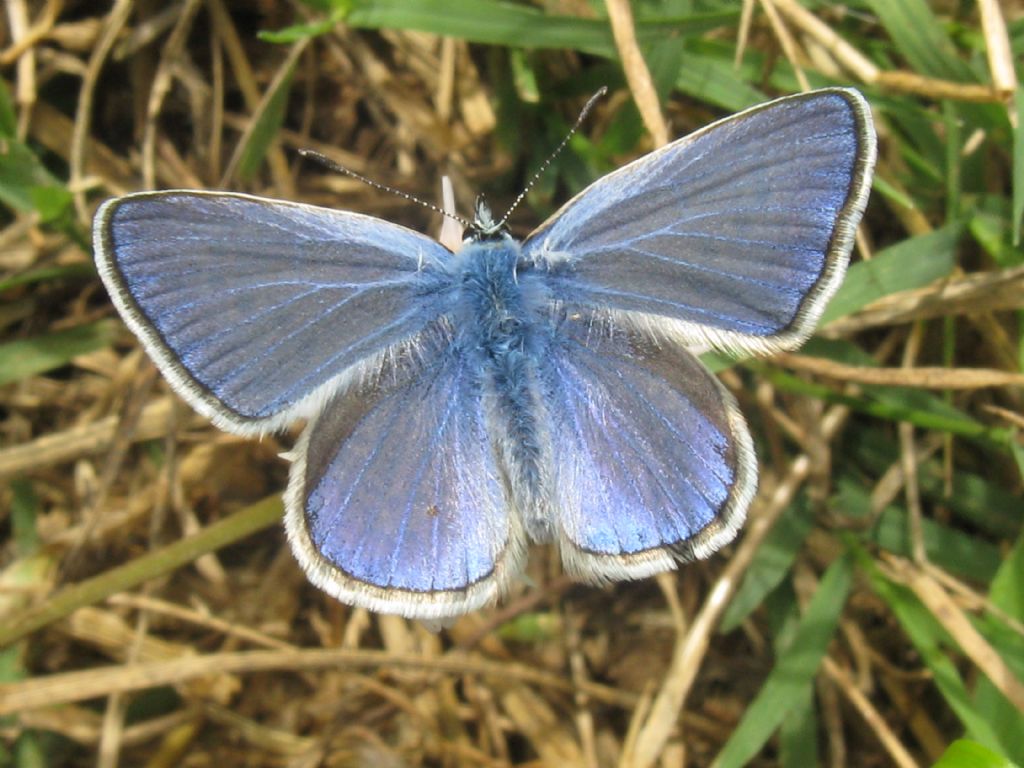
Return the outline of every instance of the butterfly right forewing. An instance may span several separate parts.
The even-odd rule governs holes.
[[[826,303],[843,279],[853,242],[853,234],[865,207],[875,158],[875,137],[868,104],[856,90],[833,88],[778,99],[724,119],[664,147],[598,180],[565,205],[523,243],[527,259],[549,271],[554,299],[564,304],[616,315],[622,321],[689,344],[703,344],[740,352],[765,352],[798,346],[810,335]]]

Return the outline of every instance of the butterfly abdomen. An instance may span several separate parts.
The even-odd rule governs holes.
[[[519,245],[508,236],[500,239],[469,243],[459,254],[457,260],[461,273],[460,312],[456,313],[463,354],[478,356],[481,386],[488,415],[488,425],[493,447],[505,474],[509,502],[515,507],[532,538],[542,540],[550,538],[548,516],[544,510],[547,467],[544,432],[546,421],[538,390],[537,351],[544,345],[537,335],[542,333],[543,290],[538,273],[516,274],[516,266],[520,259]]]

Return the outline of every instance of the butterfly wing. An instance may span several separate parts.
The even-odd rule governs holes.
[[[842,280],[869,189],[875,155],[875,138],[867,103],[855,90],[829,89],[779,99],[726,118],[652,153],[600,179],[568,203],[525,241],[525,257],[549,271],[555,298],[567,305],[599,309],[643,328],[657,315],[657,329],[683,340],[739,351],[762,352],[798,346],[812,331],[826,303]]]
[[[308,427],[297,447],[286,499],[286,529],[296,556],[313,582],[340,600],[379,612],[398,613],[411,618],[442,619],[468,612],[496,598],[509,578],[519,572],[524,551],[523,535],[505,500],[504,482],[490,439],[478,365],[472,364],[445,338],[424,343],[415,358],[426,362],[400,366],[397,371],[386,371],[353,396],[336,398]]]
[[[241,433],[262,433],[314,412],[343,382],[385,350],[419,332],[431,318],[426,295],[440,272],[421,268],[442,261],[449,252],[433,240],[402,227],[367,216],[237,194],[171,191],[135,194],[107,201],[97,212],[94,229],[94,248],[99,271],[118,309],[173,386],[194,407],[222,427]]]
[[[677,344],[658,344],[638,330],[624,330],[574,313],[560,322],[554,348],[547,357],[547,408],[550,416],[553,471],[552,492],[558,538],[567,572],[591,581],[637,579],[675,567],[677,561],[705,557],[732,539],[742,523],[756,486],[756,463],[750,435],[733,398],[699,360]]]

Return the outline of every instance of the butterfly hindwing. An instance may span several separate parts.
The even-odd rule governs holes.
[[[294,551],[313,582],[343,601],[373,609],[429,620],[465,613],[497,597],[509,577],[518,573],[523,555],[522,532],[506,501],[504,481],[490,439],[479,373],[456,348],[431,338],[413,357],[424,362],[400,364],[375,376],[359,390],[333,400],[308,427],[296,449],[286,501],[286,526]]]
[[[756,485],[756,465],[750,434],[732,396],[698,359],[676,344],[660,344],[633,329],[624,329],[578,315],[565,318],[558,327],[557,346],[548,357],[546,390],[551,423],[552,490],[555,527],[567,571],[591,581],[641,578],[674,567],[677,561],[705,557],[733,538],[743,519]]]
[[[436,272],[421,269],[424,263],[438,263],[451,255],[442,245],[411,230],[367,216],[237,194],[183,191],[134,194],[107,202],[97,213],[94,240],[98,268],[119,310],[178,392],[222,427],[244,433],[269,431],[315,411],[340,384],[339,376],[421,330],[430,319],[429,281]]]
[[[783,98],[724,119],[660,149],[596,181],[559,210],[524,243],[526,257],[550,270],[554,296],[565,304],[616,313],[633,325],[657,327],[657,334],[742,352],[762,352],[797,346],[811,333],[826,303],[842,279],[868,193],[876,144],[867,103],[856,91],[834,88]]]

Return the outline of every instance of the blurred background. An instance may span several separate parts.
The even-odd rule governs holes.
[[[704,0],[498,2],[494,0],[179,0],[5,0],[0,42],[0,766],[765,766],[1024,766],[1024,550],[1021,543],[1024,147],[1024,6],[1020,2]],[[103,199],[130,191],[176,187],[236,190],[372,214],[436,235],[440,218],[429,210],[299,158],[297,149],[315,149],[356,172],[431,202],[440,202],[440,177],[450,176],[463,215],[481,191],[502,212],[566,133],[586,99],[602,85],[610,91],[515,212],[510,228],[522,237],[588,182],[665,142],[767,98],[832,84],[859,87],[872,105],[879,136],[879,165],[849,274],[811,342],[798,352],[752,361],[705,357],[738,398],[755,434],[762,481],[747,527],[725,551],[663,578],[596,588],[571,583],[550,547],[531,551],[527,578],[500,605],[463,617],[444,631],[344,607],[308,584],[283,539],[280,496],[297,430],[256,441],[223,434],[174,397],[116,315],[91,263],[90,217]]]

